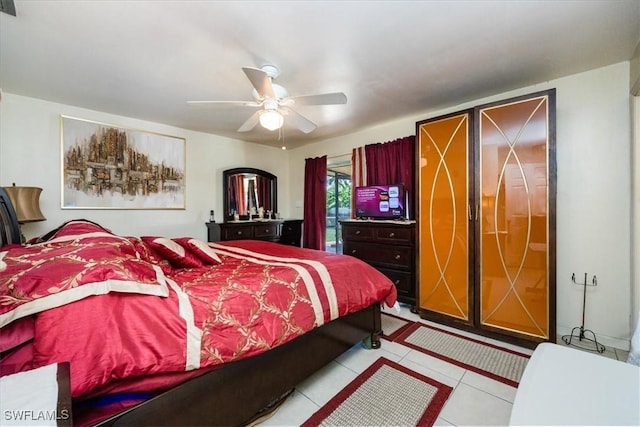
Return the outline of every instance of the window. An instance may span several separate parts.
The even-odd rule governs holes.
[[[351,170],[351,166],[350,162],[328,165],[327,172],[327,208],[326,231],[326,251],[340,254],[342,251],[342,242],[340,221],[351,218],[351,191],[352,187],[350,174]]]

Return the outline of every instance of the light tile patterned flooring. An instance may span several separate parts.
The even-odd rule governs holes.
[[[357,345],[337,358],[324,368],[297,386],[293,394],[272,417],[261,423],[260,426],[298,426],[332,398],[337,393],[378,358],[382,356],[399,363],[406,367],[455,388],[436,421],[437,426],[507,426],[516,392],[515,388],[411,349],[400,344],[383,340],[381,350],[366,350],[361,345]],[[436,325],[441,328],[453,330],[457,333],[527,354],[531,354],[532,350],[440,325]],[[608,347],[602,356],[625,361],[629,352]],[[402,306],[400,316],[411,320],[431,323],[410,312],[408,306]]]

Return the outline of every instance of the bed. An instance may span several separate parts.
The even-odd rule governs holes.
[[[261,241],[233,241],[207,244],[192,238],[170,239],[158,236],[120,236],[89,220],[72,220],[22,245],[14,211],[4,191],[0,191],[0,325],[3,339],[14,336],[13,343],[3,344],[0,360],[0,374],[9,375],[52,364],[69,362],[74,425],[245,425],[275,407],[298,383],[362,340],[371,348],[380,347],[380,304],[396,304],[395,286],[384,275],[355,258]]]

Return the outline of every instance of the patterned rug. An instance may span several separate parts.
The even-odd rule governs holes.
[[[382,356],[307,420],[301,426],[376,426],[393,425],[414,426],[433,425],[437,417],[453,389],[448,386],[413,371],[383,357]]]
[[[391,314],[385,313],[381,313],[382,335],[385,338],[391,341],[393,341],[399,336],[408,328],[416,322],[414,322]]]
[[[407,328],[394,341],[416,350],[441,359],[512,386],[517,387],[530,356],[440,329],[420,323],[414,323]]]

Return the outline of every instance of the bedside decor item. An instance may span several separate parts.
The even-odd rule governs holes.
[[[39,202],[39,198],[43,188],[36,187],[18,186],[13,182],[12,186],[4,187],[13,205],[16,209],[16,215],[19,223],[21,224],[46,220],[46,219],[40,209]]]
[[[62,209],[185,209],[185,139],[173,136],[133,129],[127,129],[108,124],[69,117],[61,115],[62,151]]]
[[[586,293],[587,286],[593,286],[597,286],[597,279],[595,275],[593,276],[591,285],[587,284],[587,273],[584,273],[584,279],[582,283],[576,282],[575,273],[573,273],[571,279],[574,284],[577,284],[583,287],[582,314],[582,324],[573,328],[571,334],[562,336],[563,342],[568,345],[572,345],[583,350],[592,351],[596,351],[601,354],[605,351],[606,347],[600,343],[598,343],[595,333],[589,329],[585,329]],[[592,338],[587,337],[584,333],[588,333]],[[576,341],[572,342],[575,337]]]
[[[14,182],[11,187],[3,187],[12,203],[15,208],[17,220],[20,225],[26,223],[42,221],[46,220],[40,209],[39,202],[39,198],[43,188],[36,187],[16,186]],[[21,231],[21,241],[24,242],[25,238]]]

